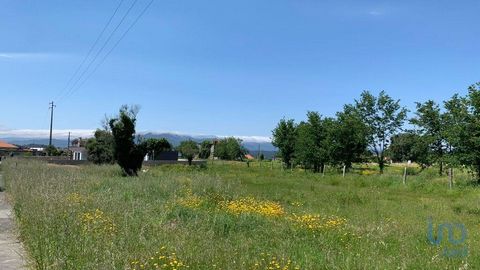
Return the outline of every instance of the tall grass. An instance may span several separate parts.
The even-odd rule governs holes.
[[[71,167],[54,166],[32,161],[7,161],[2,165],[9,195],[13,202],[21,237],[30,256],[32,269],[143,269],[181,269],[188,265],[190,269],[266,269],[272,268],[299,269],[444,269],[475,268],[480,266],[479,243],[480,191],[469,182],[468,174],[458,173],[454,190],[448,190],[448,177],[438,177],[434,169],[407,177],[407,185],[402,184],[403,168],[392,166],[382,175],[377,174],[375,167],[364,165],[348,173],[344,179],[337,170],[330,168],[324,176],[296,169],[283,170],[268,163],[251,163],[249,168],[243,163],[217,162],[204,168],[183,166],[164,166],[147,168],[137,178],[123,178],[117,166],[93,166]],[[427,239],[427,220],[430,216],[434,222],[464,223],[468,231],[468,257],[442,257],[442,246],[431,245]]]

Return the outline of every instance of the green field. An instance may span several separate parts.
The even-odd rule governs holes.
[[[362,165],[363,170],[352,170],[343,179],[341,172],[331,169],[324,176],[299,170],[282,170],[277,166],[272,169],[269,162],[264,164],[222,163],[209,164],[206,168],[182,166],[165,166],[145,168],[139,177],[122,177],[118,166],[56,166],[20,160],[10,160],[1,165],[8,192],[16,213],[20,236],[28,252],[33,269],[305,269],[475,269],[480,267],[480,233],[480,189],[473,184],[466,173],[457,172],[454,190],[449,190],[447,176],[438,177],[435,167],[417,174],[417,169],[411,169],[405,186],[402,182],[402,167],[388,167],[384,175],[378,175],[374,166]],[[445,232],[442,243],[436,247],[427,240],[427,229],[430,216],[436,230],[439,223],[463,223],[468,233],[466,240],[461,246],[450,243]],[[468,254],[444,255],[444,248],[454,251],[464,247]],[[455,237],[460,239],[460,231],[456,229]]]

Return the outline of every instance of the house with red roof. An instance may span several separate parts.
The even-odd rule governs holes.
[[[0,156],[5,156],[10,155],[10,153],[16,152],[18,149],[18,147],[12,144],[6,143],[8,142],[2,141],[0,139]]]

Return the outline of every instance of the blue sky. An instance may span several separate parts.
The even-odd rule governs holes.
[[[141,108],[137,129],[144,131],[176,131],[182,133],[223,135],[268,136],[281,117],[303,120],[307,110],[318,111],[330,117],[346,103],[351,103],[365,89],[375,93],[385,90],[409,109],[414,109],[414,102],[430,99],[441,101],[458,92],[464,94],[467,86],[479,80],[479,52],[478,1],[315,1],[311,0],[271,1],[154,1],[146,13],[84,85],[71,95],[61,100],[56,100],[120,1],[66,1],[0,0],[0,87],[3,115],[0,119],[0,130],[36,129],[48,129],[48,104],[50,100],[58,101],[54,129],[96,129],[105,115],[115,114],[121,104],[139,104]],[[149,1],[139,0],[108,46],[106,52]],[[117,23],[134,0],[124,0],[113,22]]]

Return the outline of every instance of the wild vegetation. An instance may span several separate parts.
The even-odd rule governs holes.
[[[421,174],[418,167],[409,168],[410,175],[405,186],[400,179],[404,168],[386,165],[383,175],[377,166],[357,163],[344,178],[335,167],[327,166],[324,176],[297,168],[285,170],[280,163],[254,162],[248,167],[242,162],[217,161],[204,167],[174,165],[145,168],[136,178],[122,176],[116,165],[71,167],[49,165],[37,162],[11,159],[1,164],[8,192],[14,207],[21,238],[28,252],[33,268],[40,269],[158,269],[306,269],[472,269],[480,265],[478,220],[480,211],[478,199],[480,192],[472,183],[470,174],[457,171],[455,190],[448,189],[447,176],[438,176],[437,168],[426,168]],[[435,246],[427,239],[428,217],[436,223],[442,222],[463,223],[469,232],[465,243],[469,254],[454,257],[444,256],[443,251],[447,242]]]

